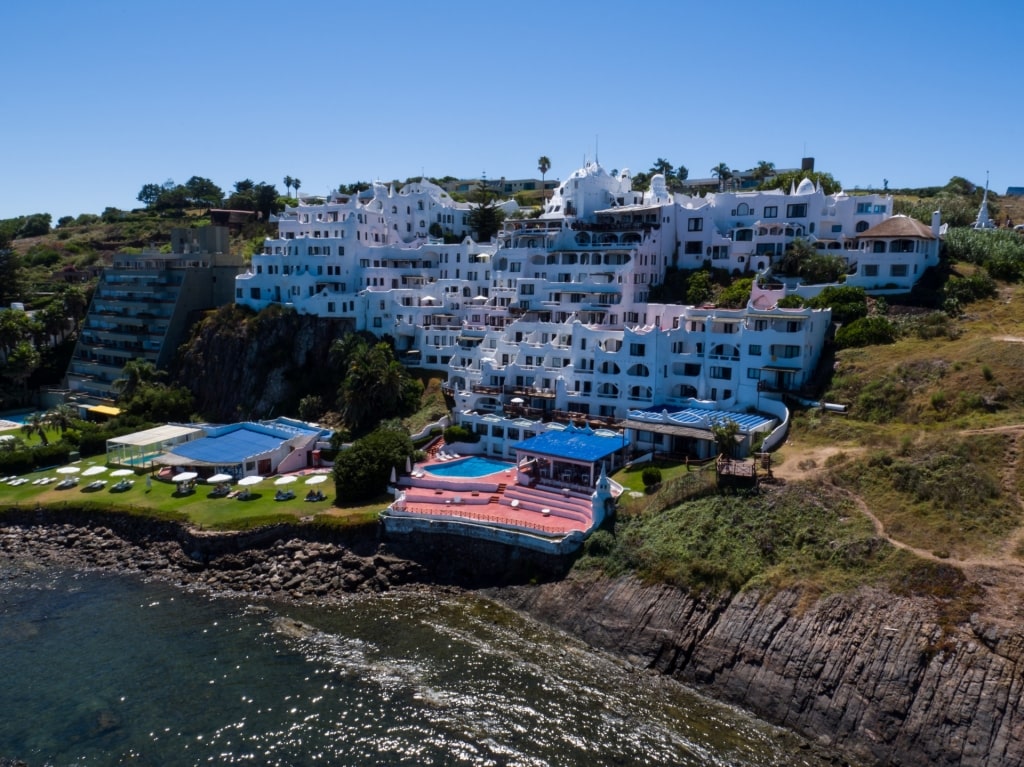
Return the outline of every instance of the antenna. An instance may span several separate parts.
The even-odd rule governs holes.
[[[599,136],[595,134],[595,163],[599,164]]]

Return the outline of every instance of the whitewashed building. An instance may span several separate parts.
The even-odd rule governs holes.
[[[537,218],[508,218],[494,242],[478,244],[469,235],[472,204],[457,202],[436,185],[423,181],[395,190],[379,183],[368,193],[288,208],[279,219],[279,237],[267,241],[247,273],[236,278],[236,302],[260,309],[275,303],[322,316],[351,318],[354,328],[393,337],[400,352],[416,365],[447,373],[457,421],[480,433],[483,452],[510,457],[508,444],[551,423],[582,422],[623,431],[638,448],[706,457],[712,453],[710,427],[732,413],[746,448],[787,418],[780,394],[801,391],[812,379],[829,329],[830,310],[778,308],[784,292],[756,288],[744,309],[651,304],[648,296],[670,268],[695,269],[707,265],[749,275],[764,272],[798,238],[822,252],[847,259],[848,283],[879,290],[908,289],[938,257],[938,215],[930,228],[893,215],[891,195],[827,195],[809,179],[788,191],[723,192],[700,197],[668,193],[662,176],[654,175],[649,192],[633,191],[628,169],[613,175],[591,162],[560,183]],[[437,234],[462,239],[446,245]]]

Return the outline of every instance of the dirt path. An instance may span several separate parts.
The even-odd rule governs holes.
[[[910,552],[923,559],[951,564],[960,568],[970,580],[982,586],[986,593],[986,613],[991,617],[1018,623],[1024,618],[1024,563],[1016,553],[1024,538],[1024,525],[1017,528],[1006,539],[998,552],[992,555],[961,558],[942,558],[928,550],[912,546],[890,535],[886,530],[883,523],[872,511],[862,497],[853,492],[833,485],[835,489],[851,501],[863,515],[871,521],[876,535],[898,549]],[[787,481],[797,481],[819,476],[830,457],[842,453],[853,456],[866,452],[864,447],[852,448],[828,446],[803,450],[788,449],[783,463],[773,467],[773,477]],[[1002,491],[1015,499],[1019,507],[1024,511],[1024,499],[1019,490],[1017,475],[1024,445],[1024,423],[984,428],[959,430],[960,435],[993,433],[1010,434],[1012,438],[1007,450],[1006,467],[1001,477]]]

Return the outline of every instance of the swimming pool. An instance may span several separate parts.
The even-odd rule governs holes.
[[[425,471],[436,476],[449,477],[479,477],[514,468],[514,464],[478,456],[471,456],[459,460],[425,467]]]

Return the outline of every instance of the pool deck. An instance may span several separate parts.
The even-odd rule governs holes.
[[[578,490],[538,484],[534,486],[520,485],[517,481],[517,469],[510,463],[506,469],[476,477],[452,477],[430,474],[430,467],[448,462],[433,459],[414,465],[412,473],[399,476],[394,484],[400,494],[387,513],[404,516],[460,520],[473,524],[523,530],[535,534],[559,538],[574,532],[587,532],[592,526],[592,503],[589,495]]]

